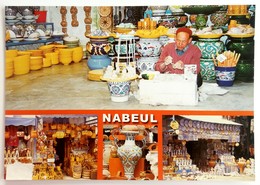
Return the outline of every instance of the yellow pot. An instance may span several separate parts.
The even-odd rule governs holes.
[[[18,51],[18,56],[25,55],[29,55],[30,57],[31,53],[32,52],[26,51]]]
[[[43,57],[39,56],[31,56],[30,59],[30,70],[38,70],[42,68],[43,66]]]
[[[8,58],[13,58],[17,56],[18,54],[18,50],[6,50],[5,53],[5,57]]]
[[[5,61],[5,77],[8,78],[12,76],[13,76],[14,72],[14,65],[13,58],[6,58]]]
[[[43,67],[50,67],[52,65],[51,58],[46,58],[48,57],[44,58],[43,59]]]
[[[82,60],[83,56],[83,52],[73,52],[72,60],[76,63],[80,62]]]
[[[59,62],[59,53],[57,52],[53,52],[51,53],[47,53],[45,54],[46,60],[47,58],[50,59],[52,65],[58,64]]]
[[[50,53],[54,51],[54,45],[43,45],[45,46],[41,46],[37,49],[42,50],[43,54],[43,55],[47,53]]]
[[[72,61],[72,57],[60,57],[59,60],[62,64],[67,65],[69,65]]]
[[[14,74],[16,75],[20,75],[29,73],[30,69],[30,56],[28,55],[20,55],[22,56],[18,56],[14,58]]]
[[[28,50],[26,51],[31,52],[31,56],[42,56],[43,55],[43,51],[39,49],[37,50]]]

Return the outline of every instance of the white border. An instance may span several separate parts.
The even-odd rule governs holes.
[[[163,1],[155,0],[146,1],[142,0],[75,0],[1,0],[0,5],[1,5],[0,18],[2,25],[4,25],[4,7],[7,6],[75,6],[131,6],[154,5],[181,5],[212,4],[256,4],[256,25],[255,48],[255,98],[255,138],[256,170],[256,182],[247,182],[241,181],[229,182],[231,181],[224,182],[210,181],[204,182],[200,181],[194,182],[182,181],[184,182],[172,181],[144,181],[99,181],[3,181],[3,159],[4,137],[4,79],[4,58],[5,44],[4,40],[5,36],[4,31],[4,27],[5,26],[0,26],[0,33],[1,37],[0,50],[1,51],[0,58],[0,126],[0,185],[25,185],[52,184],[56,185],[60,184],[64,185],[81,184],[111,184],[133,184],[131,183],[140,184],[170,184],[200,184],[198,185],[205,184],[230,184],[228,185],[234,184],[238,185],[241,184],[245,185],[246,184],[259,184],[259,147],[257,147],[259,138],[259,130],[258,115],[259,89],[259,61],[259,51],[257,50],[259,46],[259,25],[257,25],[259,17],[258,4],[259,1],[253,0],[231,0],[227,1],[199,0],[180,0],[182,1],[166,0]]]

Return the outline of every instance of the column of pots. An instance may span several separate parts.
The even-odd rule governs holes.
[[[160,42],[159,38],[140,38],[140,40],[136,45],[136,49],[140,57],[137,61],[137,68],[140,74],[141,73],[144,71],[154,71],[154,66],[155,64],[158,60],[161,53],[162,47],[162,42]]]
[[[252,82],[254,79],[254,36],[246,37],[235,37],[229,36],[226,42],[226,46],[227,50],[235,51],[236,53],[240,53],[241,55],[236,67],[236,74],[235,79],[238,80],[245,82]]]
[[[215,80],[216,76],[215,75],[215,71],[214,62],[212,58],[212,55],[216,56],[218,53],[222,53],[224,50],[224,43],[219,39],[221,38],[198,38],[198,40],[194,43],[201,51],[202,55],[200,60],[201,74],[203,78],[203,80],[209,81],[210,80]]]
[[[89,41],[86,45],[86,48],[90,55],[91,55],[89,59],[87,61],[87,66],[88,66],[90,70],[94,70],[106,68],[107,66],[111,64],[111,60],[108,55],[110,48],[108,41],[108,38],[104,38],[100,37],[101,38],[90,38],[90,43]]]

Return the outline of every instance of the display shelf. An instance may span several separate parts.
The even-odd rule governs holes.
[[[6,42],[6,47],[7,49],[12,46],[26,45],[35,44],[44,43],[44,44],[52,42],[61,41],[63,41],[63,38],[61,37],[55,37],[57,38],[52,38],[45,40],[41,40],[41,39],[33,41],[27,41],[13,42],[9,42],[11,41]]]

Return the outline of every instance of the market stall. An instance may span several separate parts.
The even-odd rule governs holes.
[[[22,118],[6,117],[6,149],[5,153],[6,175],[6,179],[11,180],[27,179],[36,180],[59,179],[63,179],[64,174],[72,179],[78,179],[82,178],[87,179],[96,179],[97,173],[96,171],[97,167],[97,119],[96,115],[42,115],[29,118]],[[14,124],[18,127],[22,125],[24,130],[18,130],[14,131]],[[17,170],[21,171],[23,172],[17,174]],[[26,128],[30,126],[30,130]],[[27,140],[27,144],[23,142]],[[28,140],[23,139],[28,137]]]
[[[240,136],[242,124],[226,119],[220,116],[185,116],[177,116],[169,117],[164,120],[163,150],[164,176],[165,179],[194,180],[212,178],[218,179],[218,176],[230,176],[235,177],[245,175],[245,178],[251,179],[254,176],[252,172],[254,171],[254,159],[252,158],[245,159],[246,156],[243,157],[235,154],[235,148],[239,146],[241,135]],[[247,168],[246,173],[244,173],[244,168]],[[207,173],[208,177],[205,176]]]

